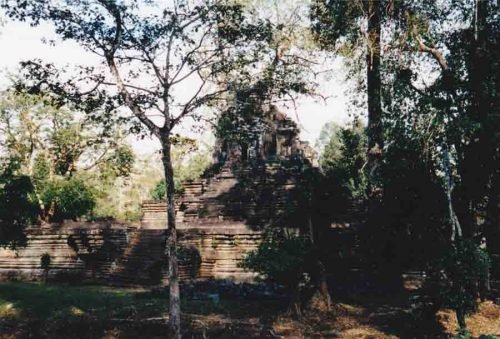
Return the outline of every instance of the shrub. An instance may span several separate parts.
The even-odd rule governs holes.
[[[480,285],[484,280],[488,278],[488,272],[491,266],[488,254],[477,246],[473,241],[460,239],[450,246],[450,247],[441,258],[437,260],[431,268],[427,287],[438,307],[448,307],[455,310],[460,327],[462,331],[466,329],[465,322],[465,316],[477,310],[477,301],[479,294]]]
[[[167,189],[166,182],[163,178],[162,180],[158,181],[153,189],[150,194],[150,195],[152,199],[157,201],[161,201],[166,199],[166,191]],[[182,184],[178,178],[174,178],[174,191],[176,196],[178,196],[182,194],[184,189],[182,185]]]
[[[250,252],[243,260],[241,266],[244,268],[260,273],[264,279],[291,287],[296,286],[300,281],[304,272],[304,266],[307,255],[307,250],[306,245],[303,239],[297,236],[285,237],[278,235],[273,235],[268,239],[263,241],[256,250]]]
[[[25,176],[14,176],[7,173],[0,173],[0,246],[9,246],[14,248],[18,246],[23,246],[26,240],[24,232],[24,228],[28,225],[36,223],[40,211],[35,199],[33,186],[29,177]]]
[[[256,250],[250,252],[244,259],[240,265],[244,268],[249,269],[262,275],[262,277],[268,281],[275,282],[282,285],[287,289],[290,296],[290,306],[289,311],[296,316],[300,316],[301,312],[300,284],[305,276],[306,270],[306,261],[309,255],[309,250],[304,239],[297,236],[287,236],[281,232],[275,231],[269,238],[264,240]]]
[[[183,246],[185,245],[180,245],[177,250],[177,254],[179,263],[179,265],[184,265],[190,267],[189,274],[191,279],[197,278],[199,274],[199,271],[201,263],[201,257],[199,251],[197,247],[193,245]]]
[[[51,257],[49,253],[45,253],[41,255],[40,260],[40,265],[43,270],[47,271],[50,269],[51,261]]]
[[[48,274],[51,266],[51,257],[49,253],[45,253],[41,255],[40,260],[40,265],[44,272],[44,279],[46,282],[48,278]]]

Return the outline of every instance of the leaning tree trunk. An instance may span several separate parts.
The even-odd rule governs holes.
[[[177,241],[176,226],[175,207],[173,169],[171,158],[171,143],[168,135],[161,138],[162,149],[163,155],[162,160],[164,169],[166,184],[167,218],[167,240],[166,247],[168,258],[169,280],[169,338],[181,338],[180,327],[180,296],[178,274],[177,251]]]

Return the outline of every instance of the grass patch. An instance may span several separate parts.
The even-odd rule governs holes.
[[[113,337],[128,338],[165,336],[166,331],[166,320],[168,313],[168,289],[157,290],[121,288],[85,285],[49,284],[29,282],[0,282],[0,337],[14,338],[28,336],[40,338],[86,338]],[[203,323],[226,327],[227,321],[236,323],[250,317],[259,318],[267,314],[272,314],[279,311],[281,306],[276,301],[256,300],[230,300],[222,299],[217,302],[206,300],[183,300],[181,305],[184,317],[185,330],[189,330],[188,326],[193,320],[196,324]]]
[[[8,317],[20,319],[32,318],[42,320],[57,318],[92,316],[100,318],[132,318],[137,316],[146,317],[160,317],[167,311],[166,301],[158,298],[137,298],[144,291],[95,286],[77,286],[19,282],[5,282],[0,284],[0,317]]]
[[[0,318],[7,319],[31,319],[44,320],[68,318],[91,317],[101,319],[141,319],[167,317],[168,309],[168,291],[155,292],[145,289],[137,289],[82,285],[78,286],[62,284],[48,284],[29,282],[0,282]],[[240,318],[277,312],[282,307],[274,301],[258,300],[253,301],[245,300],[243,306],[241,300],[226,300],[222,299],[218,302],[213,302],[209,300],[186,300],[182,299],[182,308],[184,313],[196,315],[205,315],[216,314],[228,316],[232,318]]]

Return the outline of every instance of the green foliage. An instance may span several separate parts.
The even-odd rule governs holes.
[[[65,120],[71,117],[65,115],[60,117],[65,119],[60,122],[64,125],[56,127],[49,137],[51,142],[50,151],[54,158],[54,173],[63,176],[75,170],[73,167],[83,152],[84,148],[82,144],[81,126],[77,123],[69,123]]]
[[[115,177],[125,177],[129,176],[132,170],[135,160],[135,155],[131,147],[127,145],[119,145],[114,151],[111,156],[108,160],[108,167]]]
[[[324,48],[332,48],[340,37],[346,36],[349,43],[357,40],[361,33],[356,19],[365,15],[367,5],[366,2],[357,3],[350,1],[334,1],[312,0],[311,10],[312,26],[315,37]]]
[[[327,122],[322,128],[319,136],[315,144],[315,148],[318,150],[320,154],[323,154],[324,148],[335,139],[339,143],[339,138],[341,127],[340,125],[332,121],[333,122]],[[336,149],[341,148],[339,144],[336,148]]]
[[[173,150],[172,154],[173,156],[173,164],[175,176],[174,179],[174,191],[176,196],[180,196],[184,192],[183,181],[190,180],[194,180],[200,178],[210,165],[210,159],[207,152],[201,151],[192,154],[197,148],[197,144],[181,145],[178,144]],[[156,183],[155,187],[150,191],[150,197],[154,200],[164,200],[166,197],[166,183],[164,178]]]
[[[33,186],[29,177],[25,176],[14,176],[4,172],[0,177],[0,246],[8,246],[15,247],[23,245],[26,240],[23,230],[27,226],[36,223],[39,212],[38,206],[34,195]]]
[[[80,112],[76,112],[65,107],[56,107],[49,97],[3,92],[0,97],[0,128],[6,132],[6,143],[2,146],[5,156],[4,165],[12,177],[27,177],[32,186],[30,202],[36,205],[39,217],[47,221],[77,218],[89,213],[95,204],[93,196],[102,196],[109,199],[108,195],[118,178],[128,177],[136,160],[132,149],[123,140],[123,126],[119,124],[105,126],[89,119],[83,119]],[[20,203],[17,205],[29,215],[33,211]],[[97,188],[91,192],[89,186]],[[109,214],[118,214],[116,210]],[[24,222],[33,222],[32,218]]]
[[[166,199],[166,196],[167,188],[165,179],[163,179],[159,181],[151,191],[150,195],[153,200],[161,201]],[[183,191],[183,187],[181,181],[180,183],[176,176],[174,179],[175,186],[174,191],[176,196],[177,196],[181,195]]]
[[[36,156],[34,161],[32,179],[35,185],[41,185],[49,179],[51,175],[51,171],[49,159],[47,159],[47,155],[45,153],[41,153]]]
[[[330,139],[325,145],[320,161],[321,168],[324,173],[332,182],[333,186],[337,186],[337,194],[343,195],[348,199],[352,199],[359,200],[365,198],[367,181],[363,168],[366,161],[366,156],[367,138],[364,127],[359,120],[354,120],[351,126],[346,127],[342,127],[334,125],[326,125],[322,132],[323,136],[329,135]]]
[[[92,218],[101,219],[114,218],[120,221],[139,221],[142,215],[141,206],[142,201],[151,199],[151,191],[163,176],[163,171],[160,157],[156,154],[139,156],[135,161],[129,175],[115,178],[112,176],[108,178],[91,176],[85,179],[94,190],[96,201],[96,205],[92,214]]]
[[[429,284],[429,291],[439,307],[449,307],[457,311],[466,314],[470,313],[476,310],[477,306],[477,300],[479,293],[479,286],[488,278],[488,274],[491,264],[488,254],[477,246],[474,242],[469,240],[459,239],[447,250],[441,258],[434,263],[430,271]]]
[[[453,338],[456,339],[472,339],[472,336],[468,330],[459,330],[459,333]]]
[[[75,220],[78,218],[88,214],[92,211],[95,205],[95,198],[91,189],[87,186],[83,180],[76,178],[72,178],[68,180],[57,180],[47,183],[41,195],[41,198],[47,210],[51,215],[51,220],[57,221],[61,221],[65,219],[71,219]]]
[[[252,251],[246,256],[241,265],[245,268],[261,274],[264,279],[282,284],[290,288],[295,288],[301,280],[306,269],[305,265],[308,252],[308,248],[303,238],[296,236],[284,236],[275,231],[274,233],[260,244],[257,250]]]

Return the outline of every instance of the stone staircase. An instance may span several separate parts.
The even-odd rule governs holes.
[[[126,249],[121,257],[115,262],[113,271],[109,276],[110,281],[116,285],[154,285],[167,282],[167,257],[165,254],[165,249],[166,235],[164,230],[160,229],[137,229],[129,232],[129,242]]]
[[[229,164],[224,165],[218,173],[212,177],[190,182],[184,184],[186,190],[181,199],[178,207],[180,222],[190,222],[201,219],[213,222],[220,220],[246,220],[264,211],[272,209],[271,213],[284,210],[289,202],[289,194],[296,186],[296,178],[299,171],[295,168],[283,169],[278,162],[266,162],[256,165],[249,165],[231,168]]]
[[[283,168],[279,162],[268,162],[257,164],[236,167],[226,163],[219,172],[207,178],[203,178],[183,183],[185,190],[183,195],[177,200],[176,215],[178,223],[191,223],[201,221],[208,223],[215,223],[226,220],[239,221],[245,220],[265,214],[270,215],[283,211],[286,207],[290,207],[290,194],[297,185],[297,176],[301,170],[296,168]],[[166,203],[157,201],[144,201],[142,207],[144,213],[142,224],[144,228],[165,228],[166,212]]]

